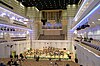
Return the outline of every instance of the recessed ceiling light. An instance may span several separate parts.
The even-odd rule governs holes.
[[[70,4],[67,6],[72,6]]]
[[[73,8],[74,7],[77,5],[73,4]]]

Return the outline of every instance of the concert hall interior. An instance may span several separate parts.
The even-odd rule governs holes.
[[[0,0],[0,66],[100,66],[100,0]]]

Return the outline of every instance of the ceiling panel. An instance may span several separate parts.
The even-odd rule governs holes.
[[[81,0],[16,0],[20,2],[24,5],[24,6],[29,7],[35,6],[36,7],[40,10],[49,10],[62,9],[68,9],[66,7],[69,3],[70,5],[75,4],[79,4],[77,3]]]

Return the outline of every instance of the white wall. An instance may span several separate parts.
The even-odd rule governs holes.
[[[68,30],[67,35],[68,40],[72,40],[72,34],[70,30],[71,30],[71,28],[73,17],[69,17],[68,19],[68,23],[67,30]]]
[[[78,44],[76,44],[76,50],[78,61],[79,64],[85,66],[100,66],[100,56],[99,56],[95,54],[91,51],[82,46]]]
[[[67,48],[65,49],[71,51],[71,47],[72,47],[70,43],[70,41],[62,40],[33,40],[33,42],[31,46],[30,41],[26,40],[28,41],[20,41],[10,42],[0,43],[0,58],[8,58],[10,55],[10,51],[16,51],[16,54],[20,55],[19,54],[24,52],[30,49],[30,48],[35,49],[43,49],[43,47],[52,47],[59,48],[63,50],[63,48]],[[13,45],[13,47],[11,48],[8,46],[6,45]]]
[[[19,54],[24,52],[28,50],[30,47],[30,41],[17,41],[13,42],[10,42],[0,43],[0,58],[8,58],[10,55],[10,51],[16,51],[16,54],[20,55]],[[11,48],[8,46],[6,45],[13,45],[13,47]]]
[[[31,26],[32,30],[34,30],[33,34],[32,37],[33,35],[32,39],[35,40],[37,39],[40,33],[38,32],[42,29],[39,28],[42,27],[38,25],[41,23],[39,23],[41,19],[40,20],[41,14],[41,12],[35,7],[27,7],[26,14],[26,16],[30,18],[31,22]]]
[[[43,49],[43,47],[49,47],[62,48],[60,49],[66,48],[67,50],[71,50],[71,46],[72,47],[70,43],[70,41],[64,40],[34,40],[32,44],[32,48],[35,49]]]

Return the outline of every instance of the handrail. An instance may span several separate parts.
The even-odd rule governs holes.
[[[100,46],[87,42],[83,41],[82,42],[80,42],[84,44],[97,50],[100,51]]]

